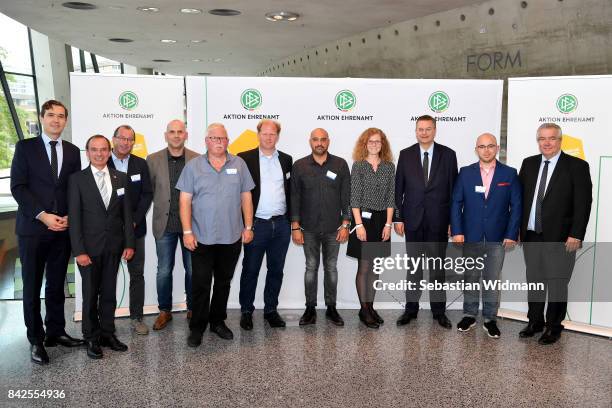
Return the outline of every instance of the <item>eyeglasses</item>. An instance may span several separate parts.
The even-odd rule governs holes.
[[[488,145],[479,145],[476,147],[480,150],[486,150],[484,149],[492,150],[496,148],[498,146],[494,144],[490,144]]]
[[[134,139],[133,138],[129,138],[114,136],[114,138],[122,142],[133,143],[134,141]]]
[[[382,143],[382,141],[378,140],[369,140],[367,143],[367,144],[372,145],[381,145]]]
[[[215,143],[224,143],[228,141],[228,138],[226,137],[212,137],[210,136],[206,138],[210,139],[209,140]]]

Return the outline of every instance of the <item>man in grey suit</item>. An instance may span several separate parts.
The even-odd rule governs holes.
[[[168,123],[165,135],[167,147],[148,156],[147,161],[153,189],[153,234],[155,239],[158,262],[156,282],[157,286],[159,314],[153,326],[153,330],[162,330],[172,319],[172,272],[174,267],[176,247],[180,240],[183,264],[185,269],[185,286],[187,309],[187,318],[191,318],[191,277],[192,273],[190,253],[183,244],[182,228],[179,216],[179,191],[174,188],[185,164],[200,154],[186,148],[185,143],[189,135],[183,121],[176,119]]]

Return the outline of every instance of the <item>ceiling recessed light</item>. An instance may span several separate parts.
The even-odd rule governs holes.
[[[267,20],[276,22],[279,21],[294,21],[298,19],[299,18],[299,14],[294,12],[284,11],[278,11],[276,12],[270,12],[265,14],[265,16]]]
[[[92,10],[97,8],[97,6],[93,4],[89,3],[81,2],[65,2],[61,4],[63,5],[62,6],[67,8],[81,10]]]
[[[211,75],[210,73],[206,72],[199,72],[198,75],[207,76],[207,75]]]
[[[156,7],[140,6],[142,7],[137,7],[137,10],[144,12],[152,13],[156,13],[160,11],[160,9]]]
[[[219,16],[236,16],[241,14],[241,12],[237,10],[229,9],[213,9],[208,11],[208,13]]]
[[[151,61],[156,62],[161,62],[165,63],[167,62],[171,62],[170,60],[166,59],[155,59]]]
[[[214,57],[213,62],[218,63],[223,62],[223,59],[221,58],[215,58]]]
[[[119,43],[130,43],[134,41],[132,39],[124,38],[110,38],[109,41]]]
[[[192,59],[192,62],[201,62],[204,60],[200,59]]]
[[[121,10],[126,8],[124,6],[112,5],[108,7],[111,10]]]
[[[172,44],[177,42],[176,40],[170,39],[164,39],[160,40],[160,42],[168,44]]]
[[[194,8],[183,8],[179,11],[182,13],[187,14],[200,14],[204,11],[203,10]]]
[[[190,42],[196,44],[201,43],[205,43],[206,41],[207,40],[197,39],[193,39],[195,40],[191,40]]]

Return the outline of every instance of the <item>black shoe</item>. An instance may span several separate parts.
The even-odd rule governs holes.
[[[99,359],[103,358],[103,352],[101,348],[100,343],[96,340],[92,340],[90,341],[86,341],[87,351],[87,356],[93,359]]]
[[[405,311],[404,312],[396,322],[397,326],[403,326],[408,324],[412,319],[416,319],[417,318],[417,314],[411,312]]]
[[[530,322],[524,329],[519,332],[519,337],[522,338],[528,338],[533,337],[536,333],[544,331],[543,330],[543,324],[532,323]]]
[[[434,320],[437,320],[438,324],[443,327],[447,329],[451,329],[452,328],[452,324],[450,320],[447,318],[445,314],[441,314],[443,315],[435,316],[434,315]]]
[[[380,325],[384,324],[384,320],[381,317],[373,307],[373,302],[370,302],[369,304],[369,308],[370,312],[376,320],[379,325]]]
[[[561,333],[558,331],[551,331],[553,330],[547,328],[544,332],[542,336],[539,338],[538,343],[542,345],[550,345],[555,343],[560,339]]]
[[[266,313],[264,314],[264,318],[272,328],[282,328],[286,327],[286,323],[281,317],[277,311],[273,311],[275,312]]]
[[[110,347],[113,351],[117,351],[124,352],[128,350],[128,346],[120,341],[117,338],[114,334],[108,337],[101,337],[100,341],[100,345],[106,347]]]
[[[200,331],[196,330],[191,330],[187,340],[187,343],[189,347],[195,347],[193,348],[200,346],[202,342],[202,334]]]
[[[359,318],[362,323],[364,323],[365,326],[369,328],[377,329],[381,326],[380,325],[377,320],[371,312],[369,308],[362,308],[359,312]]]
[[[458,331],[462,332],[466,332],[473,328],[474,327],[476,323],[476,319],[473,317],[469,316],[465,316],[457,325],[457,327]]]
[[[317,316],[315,307],[309,306],[307,306],[305,311],[303,315],[300,319],[299,324],[300,326],[314,324],[316,323],[316,318]]]
[[[501,333],[497,326],[495,321],[491,319],[491,321],[486,322],[483,324],[483,328],[487,333],[488,336],[492,338],[496,338],[496,339],[500,337]]]
[[[77,347],[85,344],[85,340],[74,338],[68,335],[69,334],[65,334],[60,336],[46,336],[43,344],[47,347],[54,347],[58,345],[61,345],[65,347]]]
[[[328,306],[327,309],[326,314],[326,318],[331,321],[334,325],[339,326],[344,326],[344,322],[342,318],[337,311],[335,306]]]
[[[253,329],[252,313],[250,312],[243,312],[241,315],[240,323],[240,327],[245,330],[249,331]]]
[[[234,336],[233,335],[232,331],[227,327],[223,321],[221,321],[221,322],[210,326],[210,330],[215,333],[221,338],[227,340],[232,340]]]
[[[31,361],[39,365],[47,365],[49,362],[49,358],[47,353],[43,345],[44,344],[32,344],[31,347]]]

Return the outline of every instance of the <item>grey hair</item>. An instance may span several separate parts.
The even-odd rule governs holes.
[[[562,136],[562,130],[560,126],[555,123],[542,123],[538,128],[536,134],[536,140],[539,136],[540,130],[545,129],[557,129],[558,131],[558,135],[561,140]]]

